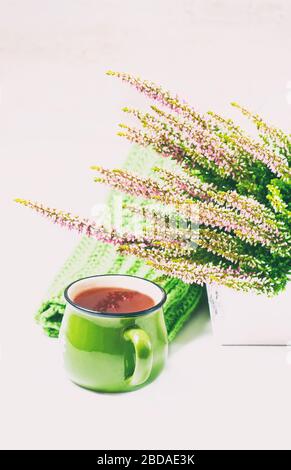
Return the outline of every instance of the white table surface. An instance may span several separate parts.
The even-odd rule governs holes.
[[[104,198],[105,190],[92,183],[90,164],[121,165],[130,146],[115,136],[117,124],[123,118],[120,108],[124,105],[144,105],[144,101],[133,91],[103,73],[107,69],[130,71],[162,83],[186,97],[201,110],[212,108],[222,112],[229,110],[228,103],[234,99],[264,114],[278,125],[290,129],[291,78],[290,61],[290,1],[207,1],[167,0],[138,2],[53,0],[49,2],[0,0],[0,76],[1,234],[2,238],[1,269],[2,278],[0,348],[0,448],[11,448],[179,449],[214,448],[290,448],[291,396],[291,362],[287,347],[217,347],[213,341],[206,304],[202,307],[178,336],[171,348],[166,370],[155,383],[135,393],[117,395],[95,394],[76,387],[67,380],[61,367],[57,342],[45,337],[33,321],[33,316],[51,279],[77,241],[78,237],[54,226],[12,202],[13,197],[26,197],[88,215],[92,206]]]

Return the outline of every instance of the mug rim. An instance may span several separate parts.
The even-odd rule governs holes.
[[[64,293],[64,297],[67,302],[76,309],[88,314],[95,316],[102,317],[121,318],[132,317],[136,317],[146,315],[155,311],[161,308],[165,302],[167,297],[166,291],[160,286],[156,283],[148,279],[137,276],[126,274],[99,274],[97,275],[87,276],[78,279],[72,282],[65,288]],[[114,313],[100,312],[83,307],[79,305],[71,299],[68,293],[69,289],[75,284],[81,281],[88,279],[97,278],[101,277],[127,277],[141,280],[148,283],[152,284],[158,288],[161,292],[162,296],[161,300],[153,306],[147,309],[142,310],[135,312],[128,312],[126,313],[122,312],[118,313]]]

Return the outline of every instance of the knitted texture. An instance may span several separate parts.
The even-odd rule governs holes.
[[[36,315],[36,320],[43,328],[46,334],[52,337],[58,337],[60,327],[65,307],[63,293],[66,286],[73,281],[80,278],[97,274],[124,274],[135,275],[155,282],[165,289],[167,297],[164,307],[164,313],[169,341],[172,341],[185,322],[198,306],[203,291],[202,287],[194,284],[188,285],[177,279],[161,274],[149,266],[145,262],[133,257],[120,255],[113,246],[104,244],[87,237],[83,237],[55,278],[48,292],[48,296],[41,306]],[[151,172],[152,167],[157,165],[168,168],[176,165],[169,160],[163,159],[149,149],[142,149],[137,146],[133,146],[124,167],[143,176],[148,176]],[[134,199],[111,190],[108,202],[110,218],[113,225],[115,217],[119,217],[121,205],[131,203]],[[134,219],[128,215],[122,218],[122,229],[131,229]]]

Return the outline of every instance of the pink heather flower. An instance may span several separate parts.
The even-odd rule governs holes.
[[[214,133],[208,124],[207,128],[203,127],[196,121],[184,119],[179,116],[165,112],[155,106],[150,107],[160,116],[164,118],[165,122],[170,123],[174,128],[180,132],[181,137],[181,141],[185,145],[193,145],[198,153],[199,152],[209,161],[213,161],[221,171],[222,175],[229,176],[233,178],[239,179],[243,169],[240,162],[238,162],[235,153],[221,141],[221,139]]]
[[[125,170],[110,170],[95,166],[92,168],[98,171],[102,175],[94,180],[96,181],[107,184],[116,189],[134,196],[140,196],[149,199],[155,199],[176,208],[181,215],[194,221],[215,228],[219,228],[223,229],[227,232],[232,232],[241,239],[255,245],[259,243],[270,248],[275,249],[279,243],[285,243],[276,232],[276,237],[263,229],[262,225],[257,226],[251,221],[230,208],[221,207],[211,201],[194,201],[188,198],[180,192],[170,185],[162,185],[158,182],[150,178],[142,178]]]
[[[197,112],[185,101],[180,99],[177,95],[173,95],[168,91],[150,81],[144,80],[138,77],[135,77],[129,74],[120,72],[108,71],[107,74],[113,76],[117,77],[136,88],[136,90],[140,92],[146,96],[158,102],[176,112],[192,118],[200,122],[201,126],[207,126],[206,119]]]
[[[222,268],[211,263],[199,264],[186,260],[165,260],[161,257],[157,256],[156,253],[148,261],[149,264],[167,274],[181,279],[186,283],[196,283],[202,285],[207,282],[210,283],[218,283],[233,288],[241,290],[258,290],[261,292],[270,293],[271,291],[267,278],[263,276],[252,276],[240,273],[240,270],[235,270],[231,268],[227,269]]]
[[[213,121],[213,129],[215,121],[225,127],[226,130],[230,131],[230,134],[227,134],[227,141],[229,146],[242,152],[245,158],[247,157],[252,160],[258,160],[265,164],[274,174],[287,180],[291,177],[291,173],[289,168],[287,159],[283,155],[279,155],[274,152],[269,150],[266,146],[261,144],[244,133],[240,127],[235,126],[232,120],[223,118],[215,113],[209,112]],[[240,109],[244,109],[237,105],[235,105]]]
[[[116,189],[134,196],[139,196],[151,199],[157,199],[157,200],[175,204],[175,205],[187,203],[188,199],[186,197],[175,195],[175,201],[173,198],[170,189],[163,184],[150,178],[141,177],[126,170],[116,169],[109,170],[99,166],[92,166],[92,169],[97,171],[100,173],[100,177],[95,178],[95,181],[107,184]]]
[[[119,134],[144,147],[150,146],[163,157],[169,158],[179,165],[180,171],[157,169],[156,177],[141,177],[125,170],[92,167],[100,173],[96,180],[132,196],[146,199],[130,209],[143,215],[144,220],[140,221],[142,231],[140,235],[109,230],[90,220],[19,198],[17,202],[29,207],[56,223],[105,243],[111,243],[122,253],[139,257],[163,274],[177,277],[188,283],[217,283],[240,290],[253,290],[258,293],[274,294],[285,286],[290,272],[287,265],[290,254],[290,233],[288,225],[288,208],[286,198],[291,176],[289,161],[291,145],[291,136],[266,124],[260,117],[234,103],[236,107],[258,127],[260,142],[248,135],[232,121],[211,112],[205,117],[183,100],[151,82],[124,73],[108,72],[133,86],[142,93],[171,111],[167,112],[154,105],[150,107],[154,113],[143,113],[135,109],[123,109],[136,117],[144,129],[138,129],[122,124]],[[170,216],[177,219],[177,227],[171,223]],[[152,210],[148,200],[157,202]],[[162,220],[168,212],[166,223]]]
[[[120,235],[114,230],[108,231],[102,226],[98,226],[93,222],[68,213],[46,207],[41,204],[17,198],[17,202],[30,208],[60,225],[77,231],[102,242],[114,244],[123,253],[136,256],[143,259],[149,264],[153,266],[160,271],[178,277],[186,282],[194,282],[202,284],[207,281],[218,282],[228,286],[240,289],[257,289],[261,291],[268,289],[268,279],[266,279],[254,271],[254,276],[243,274],[239,268],[234,269],[230,267],[225,268],[208,263],[200,264],[195,262],[195,252],[189,256],[188,250],[183,250],[183,246],[179,240],[173,240],[169,241],[157,235],[153,237],[147,236],[143,236],[139,237],[133,234],[128,233]]]
[[[177,213],[162,210],[162,208],[157,208],[156,205],[145,205],[129,204],[125,207],[130,211],[137,214],[142,217],[141,223],[145,224],[145,229],[146,233],[154,233],[159,234],[168,240],[175,239],[184,241],[186,251],[189,246],[193,248],[197,245],[212,253],[220,256],[232,262],[241,266],[247,266],[260,270],[264,268],[255,257],[244,254],[242,243],[235,236],[212,228],[200,227],[192,227],[188,220],[182,220]]]
[[[118,234],[116,230],[111,230],[105,229],[103,225],[99,225],[89,219],[80,217],[67,212],[61,211],[57,209],[47,207],[42,204],[28,200],[20,199],[15,199],[15,202],[19,203],[34,210],[34,211],[51,220],[58,225],[68,228],[76,230],[80,233],[87,234],[105,242],[112,241],[113,244],[136,243],[144,244],[146,246],[157,243],[157,239],[153,239],[150,237],[133,235],[129,233]],[[165,247],[167,247],[168,240],[159,236],[158,243],[165,243]],[[181,246],[181,241],[171,238],[171,244]]]
[[[273,213],[253,198],[240,195],[234,190],[232,191],[220,191],[215,185],[203,182],[201,179],[195,176],[190,176],[182,172],[175,172],[164,169],[155,168],[155,170],[160,174],[162,179],[170,186],[178,191],[183,191],[189,196],[205,201],[210,201],[223,207],[234,209],[259,226],[264,231],[277,237],[279,236],[279,231]]]
[[[166,158],[171,158],[179,163],[184,169],[190,168],[190,163],[181,149],[175,143],[167,141],[167,134],[162,135],[158,135],[150,134],[128,126],[120,123],[120,127],[125,130],[118,132],[118,135],[127,138],[131,142],[135,143],[143,147],[151,147],[157,152]]]
[[[233,102],[231,104],[238,109],[257,126],[258,129],[260,130],[278,144],[283,144],[283,146],[291,147],[291,136],[286,134],[280,129],[270,126],[257,114],[255,114],[243,107],[237,103]]]
[[[209,134],[210,133],[197,124],[191,126],[191,133],[189,129],[190,126],[185,124],[173,115],[164,113],[159,109],[159,114],[167,118],[165,122],[148,113],[142,113],[136,109],[124,108],[127,113],[131,113],[137,117],[144,127],[148,128],[150,133],[148,135],[155,138],[157,142],[164,143],[176,151],[172,151],[174,160],[181,160],[181,154],[184,155],[184,159],[191,161],[193,166],[197,163],[207,168],[211,168],[225,176],[234,176],[233,155],[230,161],[228,153],[221,146],[219,140]],[[178,152],[179,158],[176,157]]]

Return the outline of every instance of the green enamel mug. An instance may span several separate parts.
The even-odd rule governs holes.
[[[151,281],[134,276],[124,275],[98,275],[80,279],[72,283],[66,288],[64,295],[67,303],[60,332],[60,340],[62,345],[64,366],[70,379],[75,383],[88,389],[103,392],[123,392],[135,390],[153,381],[161,372],[165,364],[168,348],[167,334],[163,312],[163,305],[166,299],[166,293],[161,287]],[[99,287],[125,288],[145,294],[153,299],[155,305],[146,310],[129,313],[108,313],[89,310],[75,303],[74,299],[83,291]]]

